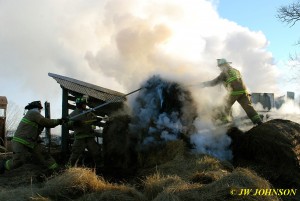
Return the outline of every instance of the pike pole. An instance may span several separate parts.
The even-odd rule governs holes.
[[[128,96],[145,88],[146,87],[142,87],[138,89],[126,94],[123,96],[122,96],[110,101],[108,101],[93,108],[91,108],[85,111],[70,118],[69,120],[74,120],[74,119],[89,113],[94,112],[100,108],[101,108],[111,103],[118,102],[122,100],[124,100],[122,99]]]

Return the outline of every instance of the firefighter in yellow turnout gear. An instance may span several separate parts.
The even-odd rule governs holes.
[[[12,142],[12,146],[14,154],[12,159],[2,162],[2,167],[0,167],[1,171],[15,169],[23,164],[28,162],[33,158],[37,159],[41,164],[48,168],[48,170],[52,170],[57,169],[58,165],[54,159],[50,155],[43,147],[40,143],[41,142],[40,135],[44,127],[51,128],[55,127],[64,123],[64,119],[50,119],[43,117],[40,113],[43,108],[40,101],[35,101],[28,104],[24,109],[28,110],[25,116],[21,120],[13,137]]]
[[[68,122],[68,126],[74,131],[74,141],[72,147],[72,151],[71,155],[69,159],[69,165],[74,166],[78,163],[77,162],[84,152],[86,148],[90,152],[96,165],[100,165],[101,161],[101,149],[100,145],[96,143],[95,138],[95,134],[93,126],[99,120],[95,114],[91,113],[87,113],[87,114],[77,117],[71,121]],[[82,98],[76,98],[76,109],[70,114],[70,118],[71,118],[86,111],[86,105],[89,97],[84,95]]]
[[[258,125],[263,123],[260,117],[253,107],[248,93],[242,79],[240,72],[236,69],[230,66],[231,62],[227,62],[226,59],[217,59],[217,64],[221,71],[220,75],[214,79],[206,82],[202,82],[202,87],[207,87],[214,86],[219,84],[223,84],[229,93],[226,97],[226,101],[224,107],[223,114],[221,115],[223,119],[220,119],[224,122],[228,121],[228,116],[231,110],[232,105],[237,101],[242,107],[246,113],[253,123]]]

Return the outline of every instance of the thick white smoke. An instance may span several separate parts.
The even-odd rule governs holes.
[[[140,135],[140,140],[141,144],[147,144],[153,141],[154,143],[164,141],[175,140],[181,137],[180,135],[185,134],[186,136],[190,135],[194,132],[193,123],[194,120],[197,116],[197,107],[196,107],[189,91],[179,84],[174,82],[163,79],[159,76],[153,76],[143,84],[143,89],[139,93],[133,104],[132,113],[133,120],[130,126],[130,132],[136,135]]]
[[[191,141],[195,144],[195,148],[196,148],[195,152],[201,153],[205,153],[216,157],[222,160],[228,160],[232,159],[232,151],[230,150],[231,138],[229,138],[226,134],[227,131],[225,127],[218,127],[211,123],[206,122],[200,119],[196,119],[194,123],[196,127],[196,133],[194,133],[191,137]]]
[[[233,22],[223,19],[218,15],[214,1],[200,0],[177,1],[171,0],[123,0],[89,1],[55,0],[39,2],[31,0],[22,2],[12,1],[0,1],[0,23],[1,27],[0,44],[1,79],[0,85],[15,86],[2,92],[6,94],[12,93],[12,99],[20,100],[23,105],[35,99],[45,99],[54,103],[55,110],[60,111],[60,89],[54,80],[47,76],[48,72],[60,74],[75,78],[119,91],[130,91],[137,88],[153,74],[158,74],[168,79],[188,85],[211,79],[217,76],[219,71],[216,65],[216,59],[223,57],[233,62],[233,66],[240,70],[250,91],[255,92],[275,91],[277,71],[274,65],[271,53],[266,51],[268,42],[262,32],[254,32]],[[225,93],[224,88],[201,89],[195,86],[190,88],[198,109],[204,128],[209,127],[208,118],[210,112],[216,104],[220,104]],[[216,137],[212,134],[209,140],[213,146],[225,147],[228,143],[218,143],[224,137]],[[201,145],[203,140],[194,139]],[[16,71],[23,76],[16,76]]]

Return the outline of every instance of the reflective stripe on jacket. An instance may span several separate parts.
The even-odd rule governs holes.
[[[32,149],[34,148],[36,144],[32,142],[29,142],[21,138],[16,137],[14,136],[12,140],[12,141],[20,143]]]
[[[204,86],[214,86],[222,83],[225,87],[230,93],[232,95],[237,95],[246,94],[248,93],[242,79],[242,77],[240,73],[237,69],[230,67],[225,67],[222,71],[218,77],[210,81],[204,82]]]
[[[72,121],[69,121],[68,126],[74,130],[74,135],[75,139],[81,139],[86,138],[95,137],[93,128],[92,123],[93,123],[98,120],[97,119],[96,115],[92,113],[87,113],[87,114],[80,116],[76,118]],[[70,114],[70,118],[71,117],[75,116],[84,112],[85,110],[77,108]],[[76,121],[80,122],[78,123],[80,124],[76,124]]]
[[[31,147],[36,143],[39,138],[40,133],[41,133],[44,128],[44,127],[51,128],[55,127],[55,126],[59,125],[59,119],[49,119],[42,116],[38,110],[32,109],[31,108],[21,120],[14,135],[14,141],[27,145]]]

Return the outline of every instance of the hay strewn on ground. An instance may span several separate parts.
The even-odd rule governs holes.
[[[128,185],[122,185],[112,184],[107,182],[103,180],[103,178],[99,177],[92,171],[88,169],[80,168],[70,168],[62,174],[55,177],[46,182],[43,187],[38,188],[38,187],[29,186],[26,188],[22,188],[6,191],[0,193],[0,200],[13,201],[25,201],[29,200],[48,201],[75,200],[83,201],[84,200],[99,200],[99,198],[103,198],[103,200],[119,200],[138,201],[142,201],[146,200],[143,194],[138,191],[134,188]]]
[[[108,197],[115,198],[116,194],[120,199],[124,197],[124,200],[140,201],[144,199],[143,195],[133,188],[128,186],[122,185],[117,185],[106,182],[103,178],[99,177],[93,172],[91,170],[80,168],[69,168],[65,173],[46,182],[45,187],[39,191],[39,194],[56,200],[60,200],[64,198],[70,198],[74,199],[79,197],[84,196],[81,200],[88,200],[92,199],[86,194],[95,193],[101,197],[107,197],[107,200],[112,200]]]
[[[177,186],[182,184],[186,184],[187,183],[180,178],[181,177],[176,176],[172,176],[170,175],[164,176],[159,173],[156,173],[152,175],[147,177],[144,182],[144,192],[147,198],[150,200],[154,199],[155,197],[165,189],[173,186]]]
[[[163,164],[159,165],[154,168],[145,170],[140,173],[142,175],[150,175],[157,172],[161,173],[163,175],[176,175],[178,176],[185,181],[190,181],[194,176],[196,174],[200,172],[217,171],[231,172],[234,169],[232,165],[228,162],[224,161],[221,161],[217,159],[207,155],[198,154],[180,153],[174,159]]]
[[[96,176],[91,170],[79,168],[71,168],[61,175],[46,182],[42,188],[21,188],[0,193],[0,200],[15,201],[23,201],[27,200],[42,201],[55,201],[66,200],[89,201],[104,200],[119,201],[144,201],[148,200],[159,201],[169,201],[174,200],[183,201],[187,200],[192,201],[213,201],[217,200],[254,201],[278,201],[278,197],[252,196],[234,196],[230,195],[230,189],[250,188],[254,188],[268,189],[272,187],[267,181],[259,177],[252,171],[245,169],[239,168],[217,180],[207,185],[199,183],[194,183],[183,181],[179,176],[163,176],[157,173],[148,177],[144,182],[144,189],[138,192],[135,188],[124,185],[111,184]]]
[[[57,201],[66,200],[89,201],[107,200],[116,201],[145,201],[149,200],[158,201],[164,200],[165,201],[175,200],[182,201],[197,201],[234,200],[239,201],[243,200],[248,201],[260,201],[264,200],[271,201],[278,201],[278,198],[274,197],[231,196],[229,191],[233,188],[271,188],[271,185],[265,180],[259,177],[253,172],[246,169],[238,168],[232,171],[225,170],[221,162],[211,157],[203,155],[190,155],[188,160],[190,164],[183,167],[184,157],[181,161],[177,158],[167,165],[160,165],[163,167],[157,167],[157,171],[151,175],[148,175],[143,182],[142,186],[139,190],[127,184],[113,184],[106,181],[102,178],[98,176],[90,169],[78,168],[70,168],[60,175],[50,179],[41,186],[29,186],[26,188],[20,188],[9,191],[2,191],[0,194],[0,200],[13,201],[25,201],[29,200],[42,201]],[[212,174],[214,179],[208,185],[203,182],[192,182],[192,179],[200,172],[196,172],[200,170],[203,174],[207,173]],[[180,173],[185,177],[183,178],[177,175],[178,171],[183,171],[187,173]],[[176,170],[168,174],[166,169],[172,169]],[[192,168],[192,164],[196,165],[197,167]],[[219,171],[223,171],[221,175]],[[179,167],[175,165],[183,166]]]
[[[232,189],[250,188],[257,189],[255,188],[266,189],[270,189],[271,185],[265,180],[259,177],[253,172],[249,170],[245,169],[238,168],[231,173],[218,180],[207,185],[196,184],[190,183],[178,183],[180,184],[167,187],[152,201],[171,201],[175,200],[182,201],[225,201],[229,200],[238,201],[279,201],[278,197],[266,196],[245,196],[231,195],[230,193]]]
[[[231,195],[231,189],[238,190],[242,188],[251,189],[268,189],[272,188],[271,184],[266,180],[260,177],[253,171],[246,168],[234,168],[229,161],[221,161],[209,155],[193,154],[186,152],[186,150],[179,146],[182,141],[173,142],[166,146],[166,150],[161,150],[160,154],[168,152],[169,159],[164,155],[154,154],[148,157],[153,158],[150,162],[158,165],[146,169],[142,169],[137,173],[138,177],[122,184],[117,184],[111,183],[96,175],[94,171],[90,169],[80,168],[71,168],[43,183],[30,185],[25,187],[10,190],[4,189],[0,191],[0,200],[13,201],[26,201],[30,200],[41,201],[58,201],[65,200],[88,201],[97,201],[101,200],[106,201],[188,201],[277,201],[281,200],[275,196],[243,196]],[[297,200],[295,197],[281,197],[284,201]],[[163,164],[156,163],[156,161],[165,161]],[[8,174],[13,174],[13,171]]]

